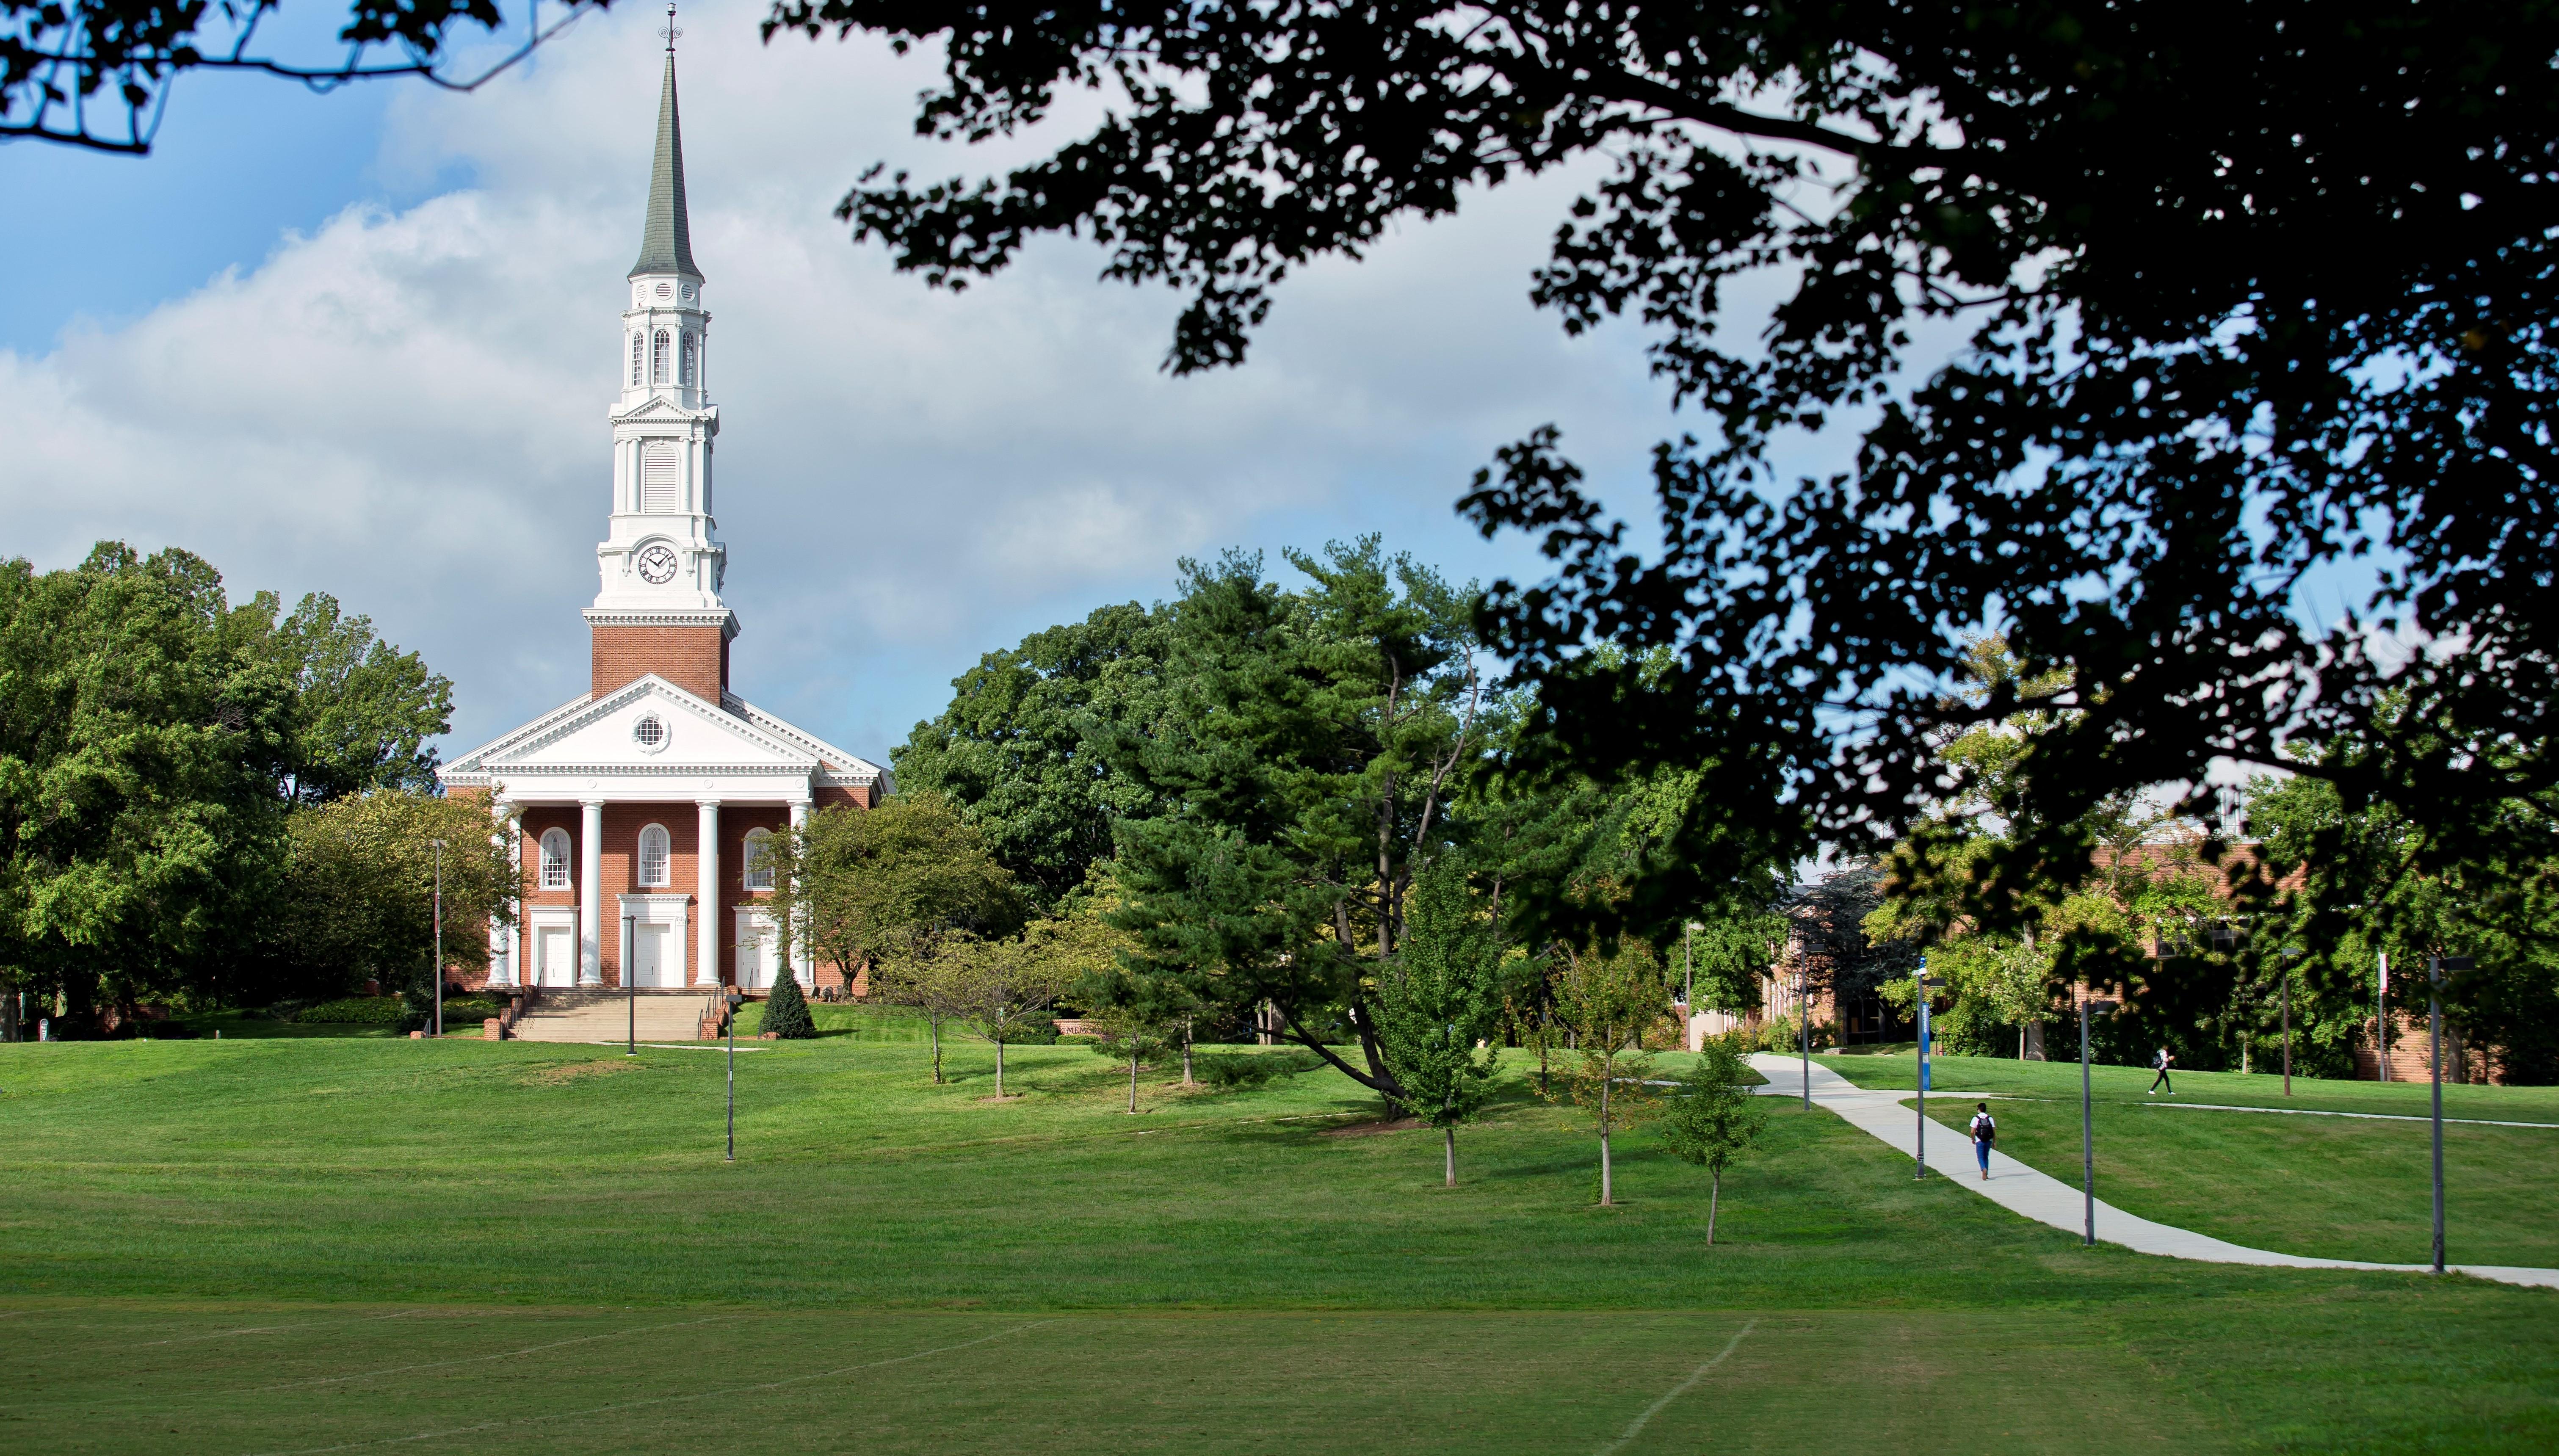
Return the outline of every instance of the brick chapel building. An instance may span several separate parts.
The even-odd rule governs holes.
[[[777,924],[764,908],[775,886],[760,856],[769,836],[827,804],[872,807],[890,789],[887,771],[758,709],[730,691],[729,647],[740,625],[721,597],[726,550],[715,534],[712,466],[720,413],[708,398],[704,281],[690,253],[672,38],[665,67],[649,205],[614,363],[622,387],[611,413],[613,468],[607,537],[596,548],[600,590],[584,614],[591,636],[591,683],[571,701],[452,761],[440,774],[450,792],[485,797],[509,819],[526,890],[517,927],[491,930],[487,984],[625,988],[696,994],[723,983],[760,991],[783,973]],[[805,950],[791,969],[804,986],[820,984]]]

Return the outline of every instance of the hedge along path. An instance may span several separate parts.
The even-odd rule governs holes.
[[[1868,1091],[1818,1064],[1810,1068],[1809,1087],[1800,1060],[1760,1052],[1748,1061],[1768,1082],[1754,1091],[1763,1095],[1805,1096],[1909,1158],[1917,1156],[1914,1115],[1902,1101],[1915,1093],[1903,1091]],[[2431,1273],[2428,1264],[2366,1262],[2316,1257],[2252,1248],[2134,1216],[2099,1200],[2094,1204],[2097,1238],[2148,1254],[2215,1263]],[[1959,1167],[1949,1180],[2025,1217],[2076,1235],[2084,1233],[2086,1204],[2081,1190],[1993,1150],[1988,1181],[1971,1176],[1972,1169]],[[2559,1289],[2559,1269],[2492,1265],[2448,1265],[2449,1270],[2510,1284]],[[1934,1121],[1953,1160],[1965,1157],[1970,1145],[1964,1134]]]

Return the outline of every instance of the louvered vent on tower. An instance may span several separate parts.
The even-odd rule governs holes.
[[[651,513],[673,513],[678,510],[678,445],[675,442],[649,442],[643,446],[641,510]]]

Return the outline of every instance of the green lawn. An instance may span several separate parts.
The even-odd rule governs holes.
[[[1621,1139],[1619,1210],[1594,1209],[1591,1141],[1568,1112],[1516,1095],[1459,1140],[1461,1188],[1441,1190],[1434,1133],[1336,1134],[1375,1115],[1375,1102],[1328,1071],[1238,1093],[1185,1093],[1150,1075],[1137,1118],[1113,1068],[1080,1047],[1014,1049],[1011,1101],[993,1102],[988,1049],[956,1043],[951,1086],[926,1085],[923,1047],[846,1037],[739,1051],[739,1162],[720,1161],[722,1055],[465,1042],[242,1041],[0,1048],[1,1444],[15,1451],[577,1450],[1599,1451],[1637,1453],[1679,1451],[2545,1450],[2559,1440],[2559,1297],[2461,1279],[2195,1266],[2078,1244],[1940,1181],[1914,1186],[1889,1150],[1823,1113],[1774,1106],[1766,1150],[1728,1178],[1718,1245],[1703,1246],[1704,1181],[1639,1132]]]
[[[2096,1066],[2090,1076],[2100,1198],[2141,1216],[2254,1246],[2319,1256],[2417,1263],[2431,1258],[2430,1127],[2425,1123],[2201,1110],[2169,1102],[2297,1107],[2424,1116],[2430,1089],[2423,1085],[2323,1082],[2297,1078],[2288,1102],[2277,1077],[2234,1074],[2175,1074],[2176,1098],[2150,1096],[2148,1070]],[[2559,1219],[2555,1219],[2550,1170],[2559,1166],[2559,1088],[2447,1087],[2446,1116],[2551,1122],[2549,1129],[2448,1124],[2445,1137],[2448,1252],[2454,1262],[2559,1267]],[[1933,1090],[2009,1092],[2031,1100],[1997,1100],[2002,1150],[2075,1185],[2081,1156],[2078,1067],[1994,1059],[1932,1058]],[[1916,1072],[1911,1058],[1852,1058],[1816,1060],[1867,1088],[1910,1088]],[[1932,1091],[1931,1120],[1950,1129],[1949,1167],[1968,1155],[1960,1146],[1973,1104],[1952,1096],[1939,1105]]]

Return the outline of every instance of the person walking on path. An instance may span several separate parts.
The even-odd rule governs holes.
[[[2164,1046],[2159,1049],[2152,1065],[2157,1074],[2153,1085],[2146,1094],[2156,1094],[2162,1087],[2167,1087],[2170,1095],[2174,1096],[2174,1089],[2170,1074],[2175,1059],[2169,1049]]]
[[[1995,1118],[1988,1112],[1986,1101],[1977,1103],[1977,1111],[1971,1121],[1970,1130],[1983,1180],[1987,1182],[1989,1162],[1996,1134]]]

